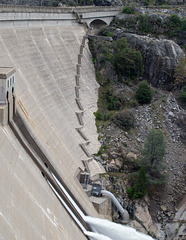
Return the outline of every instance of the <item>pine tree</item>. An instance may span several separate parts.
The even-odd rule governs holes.
[[[140,82],[140,83],[136,92],[136,98],[140,104],[149,104],[151,102],[152,98],[152,92],[150,87],[148,83],[146,82],[148,81],[144,81]]]
[[[165,175],[161,172],[164,168],[163,161],[165,154],[165,143],[163,133],[159,130],[153,128],[153,129],[148,132],[147,138],[144,144],[144,148],[142,152],[142,156],[141,163],[145,167],[147,180],[147,184],[149,187],[153,185],[161,185],[165,183]]]

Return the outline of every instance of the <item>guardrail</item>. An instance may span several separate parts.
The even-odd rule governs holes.
[[[121,6],[113,7],[105,7],[91,6],[87,6],[81,7],[83,6],[69,7],[49,7],[31,6],[20,6],[0,4],[0,12],[16,12],[41,13],[72,13],[73,11],[80,12],[98,12],[105,11],[103,12],[112,11],[119,11],[123,8]]]

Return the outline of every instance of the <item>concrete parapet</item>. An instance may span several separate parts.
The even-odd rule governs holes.
[[[84,143],[81,143],[80,146],[87,156],[87,157],[91,157],[91,155],[87,149]],[[86,141],[86,143],[87,143],[87,142]]]
[[[76,68],[77,75],[80,75],[80,70],[81,66],[82,65],[78,64],[77,63]]]
[[[81,64],[82,54],[78,54],[78,64],[82,65]]]
[[[85,36],[87,35],[85,35],[82,40],[82,45],[85,45],[85,41],[87,37]]]
[[[75,90],[76,98],[77,98],[81,97],[79,96],[79,92],[80,86],[75,86]]]
[[[80,127],[76,128],[76,129],[85,141],[89,141],[88,137],[82,132],[82,127]]]
[[[80,75],[75,75],[76,86],[80,86],[79,81]]]
[[[80,54],[83,54],[83,51],[84,45],[81,45],[80,48]]]
[[[82,117],[82,111],[80,112],[76,112],[77,117],[79,122],[79,124],[83,126],[84,125]]]
[[[88,167],[88,162],[86,160],[82,160],[83,163],[85,167],[85,170],[88,172],[90,172],[89,165]]]
[[[82,104],[81,103],[81,99],[79,98],[77,98],[75,99],[77,104],[79,108],[79,109],[83,111],[84,110]]]

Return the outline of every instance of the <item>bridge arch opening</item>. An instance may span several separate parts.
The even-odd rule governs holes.
[[[94,20],[90,23],[90,27],[95,30],[98,31],[103,27],[107,25],[108,24],[104,21],[100,19],[96,19]]]

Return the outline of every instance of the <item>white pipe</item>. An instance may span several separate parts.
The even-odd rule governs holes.
[[[57,183],[58,185],[66,196],[71,203],[75,208],[79,214],[82,218],[83,220],[85,219],[85,215],[84,214],[72,198],[60,182],[57,178],[53,173],[54,172],[50,171],[51,174],[54,179]],[[89,227],[90,227],[92,231],[96,233],[97,232],[90,224]]]
[[[123,218],[123,220],[128,221],[129,221],[129,216],[128,212],[124,209],[116,198],[111,192],[104,190],[102,190],[101,193],[108,196],[112,199],[112,201],[117,208],[121,214]]]
[[[84,214],[72,198],[60,182],[53,173],[54,172],[50,171],[53,178],[54,178],[58,185],[66,196],[71,203],[75,208],[81,217],[84,219],[85,214],[84,216]]]

